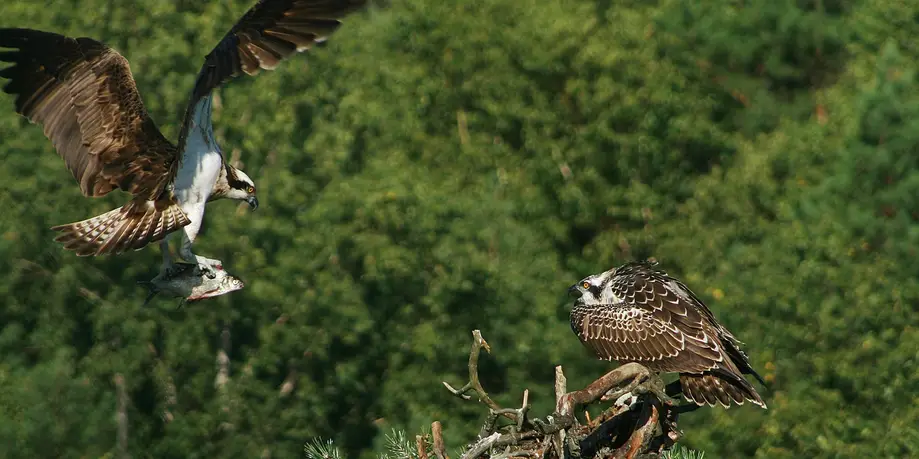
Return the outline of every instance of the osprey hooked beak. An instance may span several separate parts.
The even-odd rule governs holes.
[[[251,210],[255,210],[258,208],[259,202],[256,196],[251,196],[246,199],[246,200]]]
[[[568,290],[568,295],[571,296],[575,295],[579,293],[578,284],[579,283],[574,283],[576,284],[571,285]]]

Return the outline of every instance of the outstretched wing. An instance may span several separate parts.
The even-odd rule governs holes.
[[[272,70],[284,59],[294,53],[307,50],[314,44],[324,41],[339,27],[341,18],[365,5],[367,0],[259,0],[222,39],[214,49],[206,56],[204,64],[198,75],[186,113],[179,142],[181,148],[187,135],[192,111],[199,100],[229,79],[241,74],[254,75],[261,69]]]
[[[0,28],[0,48],[10,48],[0,52],[0,60],[14,64],[0,71],[0,76],[9,80],[2,91],[16,96],[14,109],[31,121],[42,125],[45,133],[78,182],[84,196],[101,196],[116,188],[153,201],[174,177],[177,156],[175,148],[160,132],[146,111],[125,58],[104,44],[89,38],[72,38],[57,34],[29,29]]]

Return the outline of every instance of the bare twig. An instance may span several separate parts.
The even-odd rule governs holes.
[[[629,406],[625,405],[619,406],[613,406],[603,412],[596,418],[588,422],[588,424],[591,428],[595,428],[620,415],[629,410]]]
[[[646,454],[658,454],[665,448],[673,444],[679,436],[675,422],[679,410],[672,406],[673,400],[665,394],[662,381],[645,367],[637,363],[625,364],[607,373],[581,390],[567,392],[567,380],[561,366],[555,368],[556,411],[545,419],[527,418],[529,408],[529,391],[525,390],[520,408],[500,408],[486,393],[480,382],[478,372],[478,358],[482,348],[491,351],[478,330],[474,330],[469,360],[469,381],[459,390],[444,382],[445,387],[454,395],[469,400],[472,396],[466,394],[474,391],[482,403],[489,407],[489,413],[477,440],[470,445],[460,459],[475,459],[488,456],[492,459],[539,458],[553,459],[591,457],[599,454],[604,457],[636,459]],[[635,403],[614,405],[593,419],[587,414],[587,425],[579,425],[574,413],[579,408],[596,402],[607,401],[628,394],[639,397]],[[442,441],[439,422],[431,426],[434,433],[434,454],[439,459],[448,459],[442,452]],[[502,415],[515,423],[501,426],[496,423]]]
[[[492,456],[490,459],[499,459],[522,458],[536,458],[540,456],[537,453],[529,451],[514,451],[512,452],[504,453]]]
[[[564,374],[562,367],[560,365],[555,367],[555,384],[556,406],[559,406],[567,393],[567,379]],[[556,457],[561,458],[564,454],[564,445],[567,433],[564,428],[560,428],[556,434],[551,437],[550,442],[551,447],[555,450]]]
[[[473,343],[471,347],[468,364],[469,380],[464,386],[459,389],[455,389],[448,382],[443,382],[444,386],[454,395],[468,401],[472,397],[466,394],[472,390],[478,395],[479,401],[487,405],[495,414],[504,416],[513,421],[517,422],[517,415],[516,410],[503,410],[497,403],[492,400],[484,389],[480,382],[478,372],[478,361],[480,352],[483,348],[487,352],[491,352],[490,347],[481,334],[480,330],[473,330]]]
[[[555,367],[555,392],[556,398],[557,404],[567,392],[567,380],[564,374],[561,365]]]
[[[477,458],[491,449],[496,446],[497,441],[502,437],[502,434],[496,432],[482,439],[470,448],[460,459],[473,459]]]
[[[651,377],[650,372],[642,365],[635,363],[627,363],[609,372],[589,385],[585,388],[581,390],[572,392],[567,394],[557,401],[556,412],[562,415],[571,415],[576,407],[586,405],[597,401],[611,390],[629,380],[641,382]]]
[[[128,399],[125,386],[124,376],[120,373],[116,373],[113,378],[117,394],[117,420],[118,444],[119,458],[126,459],[130,458],[128,451],[128,430],[127,407]]]
[[[530,407],[528,402],[529,397],[529,393],[528,389],[525,389],[521,406],[517,411],[517,431],[521,431],[525,422],[527,413]]]
[[[677,423],[680,412],[680,407],[671,407],[666,405],[662,405],[660,410],[659,421],[661,432],[652,439],[648,445],[648,450],[652,452],[662,453],[666,449],[670,449],[682,436],[682,432],[678,431]]]
[[[418,456],[419,459],[428,459],[427,446],[424,437],[421,435],[416,435],[416,444]]]
[[[435,456],[439,459],[449,459],[445,451],[445,446],[442,434],[442,427],[439,421],[432,422],[433,451]]]
[[[499,448],[517,445],[522,441],[535,439],[541,435],[538,432],[532,430],[522,433],[504,433],[496,432],[486,437],[482,438],[471,447],[460,459],[474,459],[479,457],[483,454],[495,448]]]
[[[647,418],[643,424],[634,431],[628,441],[616,451],[616,457],[622,457],[625,459],[634,459],[642,450],[643,446],[647,444],[651,439],[657,426],[659,415],[659,411],[656,405],[653,403],[649,405],[645,405]]]

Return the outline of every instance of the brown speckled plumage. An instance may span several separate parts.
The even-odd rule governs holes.
[[[765,408],[765,402],[742,374],[750,374],[763,382],[739,347],[740,343],[727,329],[717,322],[709,309],[682,283],[647,262],[636,262],[623,265],[602,278],[591,276],[602,284],[591,286],[575,303],[570,316],[572,328],[582,342],[600,358],[621,363],[637,362],[656,372],[679,372],[682,392],[688,400],[700,405],[719,403],[727,407],[732,403],[741,404],[746,400]]]
[[[14,64],[0,71],[0,77],[10,80],[2,90],[16,96],[15,110],[31,121],[42,125],[45,135],[49,138],[79,184],[83,195],[90,197],[102,196],[117,188],[133,194],[132,201],[120,208],[88,220],[51,228],[62,233],[57,240],[81,256],[115,253],[141,248],[188,224],[189,220],[179,208],[167,187],[177,172],[177,150],[159,131],[147,113],[136,87],[127,62],[121,55],[99,42],[88,38],[75,39],[56,34],[26,29],[0,29],[0,48],[11,48],[0,53],[0,60]]]
[[[62,233],[56,240],[80,256],[115,254],[144,247],[189,224],[189,219],[175,201],[171,188],[181,161],[181,154],[192,123],[191,112],[196,103],[225,81],[239,74],[254,74],[260,69],[274,69],[282,59],[328,37],[339,25],[338,19],[365,4],[367,0],[259,0],[238,22],[207,56],[199,74],[185,113],[177,146],[164,137],[146,111],[126,59],[108,46],[90,38],[72,38],[53,33],[21,28],[0,28],[0,61],[13,64],[0,71],[0,77],[9,80],[2,91],[15,96],[15,110],[34,123],[39,123],[87,197],[103,196],[117,188],[133,195],[133,199],[122,207],[90,219],[51,228]]]

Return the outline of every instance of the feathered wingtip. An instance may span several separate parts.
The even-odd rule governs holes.
[[[17,95],[16,104],[16,112],[29,116],[37,103],[43,100],[55,87],[53,80],[62,77],[77,63],[93,57],[106,50],[105,45],[89,38],[74,39],[56,33],[24,28],[0,28],[0,61],[14,65],[0,69],[0,78],[10,80],[3,88],[4,92]]]
[[[680,384],[683,395],[688,400],[698,405],[705,405],[714,406],[719,403],[726,408],[730,408],[731,404],[742,405],[747,401],[762,408],[767,409],[765,402],[749,382],[744,378],[733,375],[727,378],[711,372],[699,374],[680,374]]]

